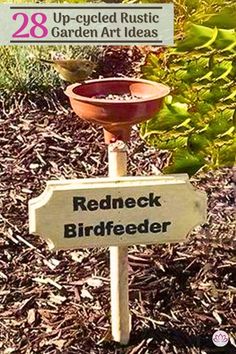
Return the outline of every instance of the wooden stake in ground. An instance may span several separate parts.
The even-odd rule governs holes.
[[[191,184],[187,175],[183,174],[163,176],[125,177],[127,170],[127,155],[126,146],[121,140],[109,146],[109,174],[111,178],[105,178],[57,181],[48,182],[46,189],[41,195],[29,201],[29,217],[30,233],[41,235],[57,249],[69,249],[87,247],[110,247],[111,301],[112,333],[113,339],[122,344],[128,344],[130,330],[128,288],[128,252],[127,247],[131,245],[164,243],[169,242],[183,242],[192,228],[206,221],[207,201],[206,193],[195,190]],[[112,201],[119,201],[120,205],[113,206]],[[127,201],[133,200],[131,209]]]
[[[111,289],[111,312],[112,334],[113,340],[122,344],[127,344],[129,340],[130,326],[129,303],[128,274],[128,247],[122,247],[112,246],[110,249],[110,267]],[[109,173],[109,177],[114,177],[125,176],[127,173],[127,149],[126,144],[122,141],[119,140],[114,143],[110,144],[108,148]]]

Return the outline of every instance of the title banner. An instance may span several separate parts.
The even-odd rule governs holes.
[[[173,4],[170,3],[166,4],[159,4],[143,5],[135,4],[131,5],[115,4],[88,4],[84,5],[52,4],[32,4],[24,5],[6,4],[0,5],[0,45],[49,44],[71,44],[86,45],[90,44],[97,45],[121,45],[136,44],[143,45],[147,44],[158,45],[173,45],[174,25],[174,13]]]

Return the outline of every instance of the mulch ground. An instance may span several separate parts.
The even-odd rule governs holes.
[[[54,353],[125,353],[129,354],[160,353],[235,353],[236,320],[233,308],[236,290],[234,280],[236,259],[233,241],[235,229],[234,219],[233,172],[229,168],[195,176],[193,184],[208,193],[208,219],[206,224],[194,230],[185,243],[130,247],[129,265],[130,310],[132,317],[132,330],[130,342],[125,348],[111,341],[110,329],[109,254],[107,249],[52,251],[39,237],[28,234],[28,200],[44,191],[46,181],[52,179],[98,177],[107,175],[107,153],[101,129],[81,121],[65,106],[46,99],[40,109],[23,97],[7,112],[3,105],[0,120],[0,186],[2,217],[0,247],[0,352],[5,354]],[[128,171],[130,175],[154,175],[166,162],[168,155],[146,146],[139,138],[137,129],[134,129],[129,147],[129,164]],[[225,330],[231,337],[231,343],[223,348],[216,348],[210,339],[216,329]]]

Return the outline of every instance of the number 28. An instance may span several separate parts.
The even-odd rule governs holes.
[[[31,36],[31,37],[36,38],[43,38],[47,36],[48,32],[48,30],[44,25],[47,20],[47,16],[45,14],[41,13],[35,13],[31,15],[30,20],[32,24],[28,32],[22,33],[25,30],[29,23],[29,18],[28,14],[21,12],[17,13],[16,13],[12,16],[13,20],[17,20],[18,17],[21,17],[23,20],[22,24],[21,24],[19,29],[11,36],[14,38],[27,38]],[[36,31],[37,29],[38,27],[38,31]]]

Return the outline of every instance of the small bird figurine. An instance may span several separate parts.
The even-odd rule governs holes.
[[[83,59],[62,59],[48,60],[40,58],[39,60],[45,63],[52,64],[58,72],[63,80],[73,83],[80,82],[86,80],[92,73],[96,66],[96,64],[89,60]]]

